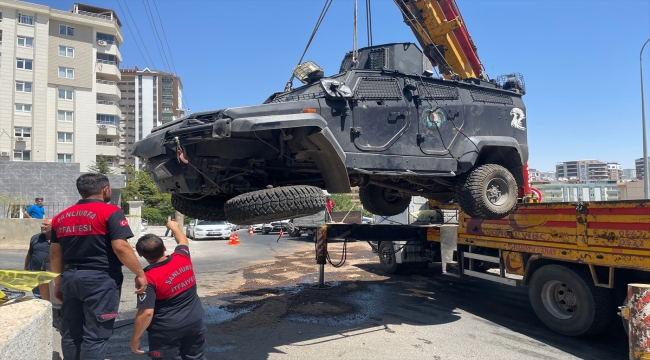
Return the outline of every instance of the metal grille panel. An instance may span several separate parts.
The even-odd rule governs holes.
[[[352,65],[352,55],[353,54],[350,53],[346,54],[341,64],[340,68],[339,73],[342,73],[351,69]]]
[[[281,95],[272,100],[271,103],[277,103],[295,101],[315,99],[324,97],[324,92],[320,91],[322,92],[313,93],[299,94]]]
[[[382,48],[374,49],[370,51],[368,59],[368,67],[366,68],[373,69],[383,69],[386,65],[386,49]]]
[[[507,95],[498,93],[491,92],[480,90],[472,90],[471,93],[472,99],[476,102],[496,103],[501,104],[505,104],[512,105],[513,101],[511,97]]]
[[[417,84],[419,94],[422,99],[433,100],[457,100],[459,97],[459,93],[457,88],[435,84],[419,82]]]
[[[397,80],[393,78],[380,78],[369,77],[365,78],[362,78],[357,86],[356,93],[357,98],[364,100],[400,100],[402,97],[400,88]]]

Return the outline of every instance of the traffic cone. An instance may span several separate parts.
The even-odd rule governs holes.
[[[250,236],[254,236],[254,233],[252,225],[250,227],[249,225],[249,230],[248,235]]]
[[[280,236],[281,237],[285,236],[283,232],[283,230],[281,226],[279,237]]]
[[[239,245],[240,243],[239,239],[238,238],[238,234],[234,233],[232,235],[231,233],[229,240],[228,245]]]

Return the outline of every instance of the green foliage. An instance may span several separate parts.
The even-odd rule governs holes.
[[[142,217],[148,220],[150,225],[165,225],[168,216],[175,212],[171,204],[171,194],[159,192],[154,182],[149,174],[143,171],[136,171],[133,166],[127,165],[126,172],[132,176],[127,178],[125,187],[122,191],[122,209],[128,209],[128,201],[134,200],[136,196],[138,201],[144,201],[142,212]]]
[[[102,155],[99,155],[95,162],[94,161],[92,165],[88,166],[87,171],[92,173],[105,174],[103,175],[109,174],[113,174],[113,172],[108,164],[109,164],[108,159]]]
[[[332,211],[346,211],[350,210],[350,209],[354,211],[358,210],[362,210],[363,217],[364,216],[372,217],[374,215],[364,209],[362,209],[359,203],[352,202],[351,198],[346,194],[332,194],[331,199],[336,203],[336,207]]]
[[[27,200],[21,195],[8,194],[10,195],[0,195],[0,211],[3,211],[3,217],[10,218],[16,218],[20,217],[20,206],[28,204]]]

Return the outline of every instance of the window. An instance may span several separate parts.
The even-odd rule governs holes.
[[[57,154],[57,161],[60,162],[65,162],[69,163],[72,162],[72,154]]]
[[[16,91],[18,92],[22,92],[31,93],[32,91],[32,82],[30,82],[16,81]]]
[[[64,25],[60,25],[59,28],[59,32],[61,35],[74,36],[74,28],[69,26]]]
[[[114,44],[115,42],[115,36],[113,35],[101,33],[98,32],[96,38],[98,40],[102,40],[109,44]]]
[[[117,116],[113,115],[103,114],[97,114],[96,117],[96,123],[99,124],[108,125],[119,126],[120,122],[120,120]]]
[[[22,47],[33,48],[33,40],[35,40],[31,37],[19,36],[17,37],[18,41],[18,46]]]
[[[30,15],[19,14],[18,19],[19,24],[34,26],[34,17]]]
[[[61,143],[72,143],[73,135],[73,133],[65,132],[58,132],[58,142]]]
[[[173,116],[163,115],[162,118],[162,120],[173,120]]]
[[[59,67],[59,77],[62,78],[68,78],[73,79],[74,77],[74,69],[70,68],[63,67]]]
[[[59,56],[70,57],[74,57],[74,48],[72,47],[68,47],[59,45]]]
[[[68,100],[72,100],[73,98],[73,91],[71,90],[59,89],[58,92],[58,97],[59,99]]]
[[[29,127],[15,127],[14,130],[14,136],[17,137],[31,137],[31,128]]]
[[[32,109],[32,105],[26,104],[15,104],[15,112],[18,113],[30,114]]]
[[[73,121],[73,112],[71,111],[58,110],[58,120],[61,121]]]
[[[14,161],[30,161],[30,159],[31,151],[23,150],[21,151],[14,151]]]
[[[169,78],[163,77],[162,80],[163,83],[173,83],[173,78]]]
[[[17,58],[17,68],[19,69],[32,70],[33,68],[33,60],[29,59],[27,59]]]

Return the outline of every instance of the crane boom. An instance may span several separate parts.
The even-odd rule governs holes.
[[[454,0],[394,0],[401,11],[406,23],[411,29],[422,47],[425,54],[434,66],[438,66],[440,72],[448,79],[454,77],[487,79],[473,43]]]

